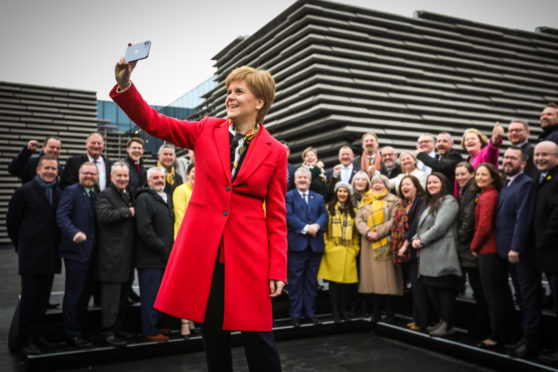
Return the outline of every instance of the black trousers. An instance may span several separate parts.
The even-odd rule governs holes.
[[[54,274],[46,274],[44,275],[21,275],[21,282],[20,316],[19,327],[19,343],[24,344],[29,342],[31,337],[37,335],[38,331],[38,325],[44,317],[49,301]]]
[[[474,339],[483,340],[489,336],[490,332],[490,320],[488,310],[488,305],[484,296],[479,272],[478,268],[468,267],[463,267],[464,276],[466,274],[471,288],[473,292],[473,297],[475,300],[475,313],[474,317],[470,319],[471,323],[468,328],[468,332]]]
[[[503,343],[507,342],[510,335],[510,316],[514,309],[510,288],[508,282],[507,262],[500,257],[498,253],[493,253],[489,254],[482,254],[478,256],[478,266],[484,295],[487,301],[492,331],[490,337],[493,340],[499,343]]]
[[[203,335],[203,343],[209,372],[228,372],[233,370],[231,348],[230,331],[223,330],[224,304],[224,264],[216,262],[214,270],[210,292],[204,322],[201,327]],[[257,372],[261,371],[270,372],[281,372],[281,365],[278,351],[276,347],[275,340],[272,332],[252,332],[242,331],[242,338],[248,365],[250,372]]]
[[[102,332],[105,334],[110,334],[123,329],[128,306],[128,296],[130,285],[129,283],[116,283],[100,282],[101,294],[101,304]]]
[[[418,260],[412,260],[403,266],[407,272],[409,280],[412,286],[412,296],[413,302],[412,317],[416,325],[423,329],[426,329],[430,316],[430,306],[426,292],[418,273]]]

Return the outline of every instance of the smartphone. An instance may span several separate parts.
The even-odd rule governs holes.
[[[148,40],[140,43],[129,46],[126,51],[125,58],[126,63],[132,62],[147,58],[149,54],[151,43],[152,42]]]

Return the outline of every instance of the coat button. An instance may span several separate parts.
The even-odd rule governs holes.
[[[224,211],[223,214],[224,216],[228,216],[228,211]]]
[[[230,185],[227,185],[226,187],[226,191],[229,191],[231,189]]]

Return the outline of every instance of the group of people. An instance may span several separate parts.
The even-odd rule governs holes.
[[[51,343],[40,333],[40,325],[48,305],[54,274],[61,272],[61,257],[65,268],[65,285],[62,309],[65,334],[68,342],[80,348],[91,346],[85,316],[92,295],[101,308],[101,336],[111,346],[124,346],[131,334],[125,331],[126,316],[129,299],[138,299],[131,286],[136,268],[140,289],[142,333],[150,341],[168,341],[169,323],[153,306],[172,247],[177,229],[184,215],[194,182],[195,167],[191,156],[182,175],[178,170],[174,146],[165,143],[159,150],[157,166],[146,170],[143,164],[144,141],[140,138],[131,138],[127,144],[127,156],[116,163],[103,156],[104,142],[101,134],[92,132],[87,139],[85,154],[69,158],[63,168],[59,160],[61,141],[55,137],[46,138],[40,155],[32,157],[33,152],[41,145],[32,139],[9,164],[10,173],[21,178],[23,185],[16,190],[9,204],[7,219],[8,233],[17,251],[22,287],[21,293],[18,341],[24,354],[36,354]],[[194,325],[183,319],[181,333],[187,337]]]
[[[504,129],[499,123],[495,123],[490,139],[475,128],[466,129],[460,143],[467,154],[466,159],[456,150],[450,133],[442,132],[435,137],[427,132],[418,137],[416,151],[398,154],[391,145],[379,149],[379,140],[375,133],[365,133],[362,138],[363,153],[356,157],[351,146],[343,146],[338,153],[339,164],[325,171],[315,148],[309,147],[303,151],[301,168],[289,167],[289,190],[286,197],[288,237],[288,289],[292,322],[297,328],[304,318],[317,325],[320,321],[315,315],[315,301],[319,277],[328,283],[333,319],[338,323],[348,320],[355,307],[367,313],[366,306],[371,305],[372,321],[379,321],[384,310],[387,322],[394,321],[394,296],[401,296],[407,284],[412,290],[412,320],[406,327],[442,337],[454,334],[455,299],[468,280],[475,302],[475,313],[471,317],[470,334],[483,349],[509,349],[518,357],[538,358],[543,346],[542,305],[544,291],[541,285],[542,273],[546,277],[555,309],[558,310],[558,251],[554,240],[558,233],[558,182],[555,178],[558,173],[558,106],[550,102],[540,115],[542,133],[535,146],[529,143],[530,130],[527,122],[514,120],[507,127],[508,148],[502,149]],[[519,306],[521,317],[521,338],[517,338],[512,317],[515,304]],[[546,354],[539,357],[552,362],[558,362],[558,354]],[[501,166],[499,162],[501,149],[504,153]]]
[[[558,307],[558,265],[554,239],[558,231],[558,106],[550,103],[541,114],[542,138],[534,148],[529,142],[529,127],[524,121],[512,121],[507,128],[511,147],[505,150],[502,168],[498,162],[505,129],[497,122],[489,139],[477,129],[466,129],[460,144],[469,156],[464,160],[449,133],[423,134],[417,140],[417,150],[398,153],[391,145],[380,148],[378,135],[367,132],[362,138],[362,153],[356,157],[350,145],[339,149],[339,164],[326,171],[315,148],[304,149],[299,169],[287,161],[288,150],[272,137],[261,124],[274,99],[275,83],[269,72],[244,66],[233,70],[226,80],[227,119],[206,118],[196,123],[161,116],[144,101],[129,78],[137,62],[119,61],[115,68],[116,85],[110,95],[132,120],[145,131],[168,142],[160,148],[158,166],[146,170],[142,165],[143,141],[134,137],[128,142],[126,159],[113,163],[102,155],[104,144],[100,133],[92,133],[86,141],[86,154],[69,158],[63,168],[58,159],[62,142],[54,137],[47,138],[39,156],[31,157],[40,144],[31,140],[11,162],[9,170],[23,181],[10,202],[7,229],[18,253],[21,282],[19,337],[23,354],[41,353],[39,323],[47,307],[54,274],[60,272],[62,257],[66,272],[63,317],[67,340],[79,348],[92,345],[85,335],[83,319],[93,288],[98,288],[102,317],[101,334],[110,346],[124,346],[128,335],[123,326],[135,267],[140,287],[142,332],[149,341],[168,341],[167,313],[182,320],[181,334],[188,335],[196,322],[200,322],[209,370],[232,370],[229,330],[241,330],[250,370],[282,370],[272,331],[271,299],[280,295],[287,282],[292,325],[298,328],[305,319],[319,325],[315,312],[318,278],[328,282],[333,320],[338,323],[349,320],[351,301],[361,306],[371,305],[372,319],[377,322],[385,309],[387,322],[394,319],[394,296],[402,296],[406,281],[412,286],[413,320],[406,326],[438,336],[452,335],[455,298],[466,275],[476,301],[477,334],[482,347],[494,349],[510,342],[508,315],[514,305],[507,278],[511,277],[522,316],[523,340],[513,348],[518,357],[536,357],[541,349],[541,272],[545,274]],[[181,176],[172,143],[195,151],[198,168],[197,178],[193,162]]]

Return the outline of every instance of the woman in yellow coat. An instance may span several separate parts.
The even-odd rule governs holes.
[[[347,182],[338,182],[335,186],[335,196],[327,205],[329,219],[327,230],[324,234],[325,249],[317,276],[329,282],[329,292],[333,316],[336,323],[340,323],[341,319],[348,321],[347,305],[351,293],[353,293],[358,279],[356,257],[359,251],[359,235],[355,228],[354,221],[356,211],[351,202],[352,187]]]

